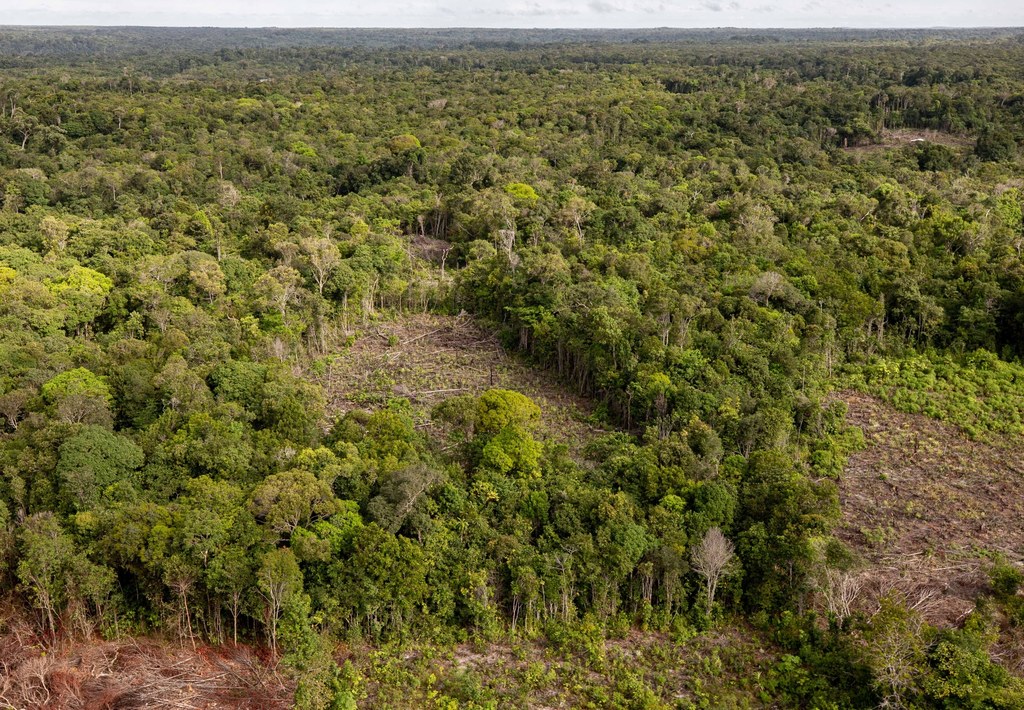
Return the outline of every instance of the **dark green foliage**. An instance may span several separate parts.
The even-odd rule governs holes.
[[[1004,128],[995,126],[986,126],[979,135],[976,143],[975,150],[976,155],[983,160],[990,161],[999,161],[1012,160],[1017,154],[1017,144],[1012,133]]]
[[[131,498],[138,485],[137,472],[144,462],[144,452],[129,439],[94,425],[86,425],[77,433],[65,440],[60,447],[56,471],[62,498],[70,510],[80,510],[93,508],[103,499]]]
[[[998,599],[1006,600],[1015,596],[1024,583],[1024,573],[1017,567],[1003,560],[999,560],[990,571],[991,584],[993,593]]]
[[[754,618],[783,652],[747,690],[776,706],[833,708],[904,702],[924,707],[1020,707],[1020,685],[991,660],[988,625],[936,632],[898,600],[887,600],[875,618],[813,619],[823,569],[850,569],[853,558],[831,535],[846,458],[864,442],[830,392],[851,385],[990,439],[1023,434],[1024,210],[1017,145],[1023,126],[1020,42],[1004,31],[863,34],[842,30],[753,36],[741,31],[572,33],[410,32],[404,49],[382,49],[380,32],[272,33],[257,50],[246,32],[119,29],[105,33],[2,30],[4,81],[0,96],[0,584],[20,597],[49,635],[123,623],[132,631],[264,642],[301,677],[295,700],[301,708],[350,707],[363,696],[353,669],[334,664],[332,642],[542,638],[609,681],[580,691],[594,707],[660,707],[655,680],[608,651],[608,639],[638,628],[684,635]],[[547,404],[514,391],[492,370],[490,391],[467,393],[457,362],[442,392],[400,391],[388,378],[414,339],[379,337],[378,320],[430,311],[451,315],[455,340],[466,310],[506,345],[593,401],[604,436],[578,443],[544,423]],[[715,529],[736,549],[710,609],[693,550]],[[470,670],[427,685],[438,701],[500,705],[504,699]],[[376,348],[385,397],[353,394],[363,382],[338,382],[337,363]],[[992,602],[1008,624],[1021,622],[1020,571],[1000,562],[992,570]],[[425,396],[456,394],[425,415]]]

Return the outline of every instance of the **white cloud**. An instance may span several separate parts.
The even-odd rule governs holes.
[[[0,0],[0,24],[94,24],[117,25],[323,26],[340,27],[375,26],[414,27],[420,26],[633,27],[675,26],[679,27],[735,26],[758,27],[810,27],[833,26],[870,27],[991,26],[1024,26],[1024,3],[1001,0],[905,0],[897,4],[887,0],[717,0],[493,0],[376,0],[372,2],[347,0],[225,0],[214,3],[207,0]]]

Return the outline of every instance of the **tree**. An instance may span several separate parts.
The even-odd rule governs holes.
[[[863,581],[859,575],[851,571],[834,569],[827,566],[824,571],[824,578],[821,583],[821,592],[824,599],[827,612],[833,616],[841,623],[852,614],[853,606],[861,592]]]
[[[319,295],[323,297],[324,287],[330,279],[341,260],[340,252],[336,244],[328,237],[304,239],[301,243],[301,250],[315,282],[317,286]]]
[[[975,154],[984,161],[1001,161],[1010,160],[1017,154],[1017,146],[1012,134],[1004,128],[989,125],[982,129],[975,144]]]
[[[223,260],[223,241],[220,235],[221,231],[215,227],[213,221],[204,210],[198,210],[192,216],[189,227],[189,231],[197,237],[208,243],[213,245],[215,252],[215,258],[218,263]]]
[[[56,635],[59,615],[67,596],[68,584],[67,574],[75,559],[75,549],[71,537],[64,532],[54,514],[49,512],[36,513],[25,520],[20,533],[20,560],[17,566],[17,576],[43,617],[44,630]]]
[[[8,425],[13,431],[17,431],[20,422],[25,412],[25,408],[29,400],[36,394],[31,389],[23,387],[6,392],[0,396],[0,413],[5,419]]]
[[[350,559],[339,571],[333,590],[344,608],[350,612],[352,623],[359,625],[366,624],[362,628],[370,637],[379,638],[390,632],[403,633],[416,610],[420,608],[429,591],[427,576],[429,562],[423,549],[412,540],[387,533],[375,523],[358,528],[353,543],[354,549]]]
[[[476,431],[486,434],[495,434],[508,426],[516,425],[528,429],[535,425],[540,416],[540,408],[527,397],[518,392],[500,389],[493,389],[485,392],[479,397],[476,407]]]
[[[68,581],[69,593],[76,601],[73,618],[79,625],[84,635],[88,637],[91,632],[91,624],[84,611],[84,604],[91,601],[97,620],[105,621],[111,593],[116,583],[116,575],[114,570],[105,565],[95,564],[83,555],[79,554],[72,564]]]
[[[129,439],[96,425],[87,425],[60,445],[56,472],[61,484],[61,497],[71,509],[82,510],[96,506],[106,495],[108,488],[116,485],[129,492],[133,487],[133,475],[144,463],[144,452]]]
[[[322,389],[318,385],[284,371],[278,370],[269,375],[263,387],[263,395],[260,403],[259,424],[271,430],[283,439],[299,447],[306,446],[314,442],[320,433],[319,429],[324,411],[324,398]]]
[[[187,278],[191,286],[189,295],[196,300],[201,296],[210,304],[214,303],[215,299],[226,292],[225,276],[217,260],[211,256],[202,252],[190,251],[182,255],[187,271]]]
[[[227,605],[232,617],[232,640],[237,646],[238,640],[238,622],[246,595],[255,585],[255,567],[252,557],[252,551],[234,545],[223,550],[212,559],[208,573],[208,580],[214,591],[225,596]]]
[[[196,646],[192,626],[189,600],[189,596],[200,575],[200,570],[178,555],[173,555],[164,561],[164,581],[175,593],[179,604],[178,627],[179,638],[188,637],[194,651]]]
[[[737,538],[738,548],[744,571],[744,593],[748,603],[763,609],[777,609],[803,599],[814,556],[813,539],[827,534],[839,512],[833,484],[829,481],[813,481],[797,470],[791,458],[779,450],[755,451],[747,463],[740,491],[737,525],[732,528],[741,530]]]
[[[267,477],[252,493],[250,508],[255,516],[268,528],[284,537],[290,536],[300,525],[307,526],[315,520],[329,517],[340,510],[338,501],[334,497],[330,487],[311,473],[301,470],[291,470]]]
[[[584,232],[584,223],[597,207],[593,202],[576,194],[573,194],[567,198],[559,211],[558,215],[563,224],[571,228],[581,245],[585,243]]]
[[[40,230],[43,235],[45,245],[48,251],[58,254],[63,253],[67,245],[69,230],[68,225],[60,219],[51,215],[48,215],[40,221]]]
[[[441,474],[432,468],[422,463],[416,463],[404,467],[390,474],[380,487],[380,494],[369,502],[368,509],[370,514],[380,526],[393,534],[397,532],[411,515],[414,509],[428,491],[442,480]]]
[[[302,592],[303,580],[296,558],[289,548],[276,548],[264,553],[261,559],[261,563],[256,575],[257,586],[265,602],[265,620],[271,651],[277,655],[278,625],[282,610],[294,597]]]
[[[108,424],[111,418],[110,409],[112,397],[105,380],[84,368],[80,367],[60,373],[42,385],[42,395],[44,400],[51,405],[56,416],[62,421],[69,423],[83,423]]]
[[[891,596],[882,599],[880,609],[872,618],[869,626],[864,635],[865,639],[864,654],[865,662],[872,671],[875,685],[882,695],[882,707],[899,709],[905,707],[905,702],[922,670],[925,658],[923,636],[925,625],[919,614],[909,608],[899,599]]]
[[[40,127],[40,122],[36,117],[25,113],[24,110],[16,113],[12,112],[11,125],[21,140],[20,147],[22,151],[26,151],[29,139]]]
[[[215,481],[206,476],[200,476],[185,483],[185,494],[178,499],[175,514],[175,526],[180,532],[182,546],[191,559],[201,564],[205,570],[214,558],[230,543],[236,519],[243,512],[244,492],[239,486],[227,481]]]
[[[694,570],[704,578],[708,612],[712,610],[719,581],[729,572],[729,568],[734,558],[734,546],[722,533],[718,527],[711,527],[702,539],[691,551],[691,560]]]
[[[1017,707],[1024,705],[1024,680],[1013,675],[990,656],[989,649],[1000,638],[997,628],[982,610],[977,610],[966,619],[963,627],[938,631],[937,638],[928,645],[928,666],[919,684],[924,696],[937,706],[962,708]]]
[[[857,613],[858,579],[828,542],[839,513],[836,481],[853,438],[825,394],[844,383],[964,427],[969,436],[1024,435],[1024,369],[1009,358],[1024,354],[1024,216],[1015,144],[1024,133],[1024,46],[1002,31],[928,38],[922,66],[907,66],[907,40],[766,42],[753,38],[652,42],[627,33],[613,47],[552,44],[512,55],[448,37],[444,52],[295,49],[347,39],[279,33],[212,56],[216,36],[127,31],[108,36],[42,29],[1,32],[0,149],[0,589],[10,582],[44,634],[85,631],[96,616],[196,643],[258,634],[301,679],[295,702],[321,708],[330,703],[331,644],[314,642],[321,627],[370,641],[412,633],[429,642],[500,630],[500,615],[557,645],[582,639],[599,651],[600,618],[618,635],[629,622],[666,629],[693,603],[711,615],[735,595],[787,654],[760,683],[764,703],[790,707],[905,705],[1021,707],[988,650],[990,632],[924,630],[904,680],[882,615],[871,630]],[[474,348],[517,345],[533,368],[553,370],[594,405],[566,416],[507,388],[471,393],[489,365],[408,339],[376,358],[377,321],[411,304],[485,328]],[[464,395],[437,407],[435,422],[421,421],[422,396],[406,403],[396,382],[434,379],[438,367]],[[978,136],[975,146],[934,133],[901,149],[841,151],[840,145],[902,137],[900,128]],[[986,604],[1011,623],[1022,619],[1019,578],[1005,574]],[[106,77],[81,54],[102,45],[105,59],[131,53],[146,70]],[[615,692],[590,694],[593,704],[642,704],[639,667]],[[370,412],[349,411],[330,427],[331,400],[362,394]],[[581,450],[571,439],[582,428],[618,430]],[[829,628],[804,613],[814,600],[829,613]],[[570,404],[572,397],[544,385],[545,398]],[[427,433],[434,424],[451,439],[443,446]],[[408,35],[410,45],[434,44],[434,36]],[[872,686],[867,654],[880,662]]]
[[[282,320],[286,319],[288,309],[297,299],[301,290],[302,279],[298,271],[287,266],[281,265],[275,267],[265,274],[254,284],[254,288],[264,304],[268,307],[276,309],[280,313]]]
[[[253,478],[252,460],[254,453],[251,441],[252,429],[237,417],[238,407],[225,407],[212,414],[203,410],[189,416],[185,423],[161,448],[161,454],[166,455],[176,464],[191,469],[193,475],[207,475],[213,478],[239,480]]]
[[[488,438],[481,452],[480,461],[481,467],[498,472],[503,475],[515,475],[524,479],[537,478],[541,476],[541,463],[542,447],[525,428],[518,425],[510,425],[503,428],[496,434]]]
[[[76,264],[60,277],[47,283],[47,288],[65,304],[65,326],[67,330],[82,333],[86,332],[88,327],[100,314],[114,286],[113,282],[108,276],[93,269]]]

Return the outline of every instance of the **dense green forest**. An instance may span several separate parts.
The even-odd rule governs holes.
[[[593,707],[1024,708],[1021,675],[988,651],[1002,628],[1024,625],[1020,550],[978,550],[992,576],[975,612],[954,627],[933,627],[895,593],[861,609],[840,599],[859,555],[831,534],[841,515],[837,489],[847,457],[864,443],[833,392],[850,387],[959,426],[973,439],[1012,444],[1024,434],[1024,37],[1020,32],[763,33],[743,31],[599,33],[315,32],[1,30],[0,123],[0,586],[12,611],[32,619],[39,644],[74,636],[158,635],[183,645],[253,643],[295,678],[299,708],[350,708],[366,699],[363,671],[332,653],[341,641],[381,649],[532,640],[577,656],[605,685],[581,676],[575,702]],[[587,421],[604,432],[579,442],[545,426],[537,403],[508,387],[456,394],[425,412],[401,393],[363,409],[336,409],[323,389],[335,364],[382,323],[420,313],[467,314],[498,334],[507,349],[594,405]],[[731,627],[777,654],[761,676],[711,701],[662,694],[657,676],[603,657],[601,640],[657,633],[678,643]],[[502,707],[528,704],[514,692],[500,697],[463,679],[406,701],[417,707]]]

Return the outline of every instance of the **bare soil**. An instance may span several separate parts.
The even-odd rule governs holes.
[[[955,625],[974,609],[976,598],[987,589],[986,568],[993,553],[1000,553],[1018,564],[1024,563],[1024,447],[1018,442],[989,444],[972,441],[954,427],[924,416],[901,413],[869,395],[847,390],[838,395],[848,406],[848,422],[863,429],[867,447],[851,456],[839,488],[843,518],[836,535],[862,554],[870,568],[862,575],[865,585],[862,602],[869,605],[888,592],[901,591],[928,621],[940,625]]]
[[[295,684],[276,672],[272,661],[250,646],[180,646],[165,639],[127,638],[114,641],[63,638],[51,643],[37,635],[20,610],[0,608],[0,710],[78,710],[151,708],[197,710],[272,710],[291,707]],[[431,430],[430,409],[444,399],[461,394],[477,395],[492,387],[515,389],[532,398],[542,409],[543,435],[576,448],[603,430],[587,421],[595,409],[591,401],[574,395],[549,374],[533,370],[504,351],[495,336],[467,316],[456,317],[420,314],[374,323],[344,348],[320,378],[334,414],[379,407],[398,396],[410,400],[418,426]],[[465,647],[452,665],[453,669],[476,669],[484,662]],[[555,689],[539,690],[537,697],[552,707],[567,707]],[[496,647],[486,653],[514,668],[522,665],[507,658],[510,649]]]

